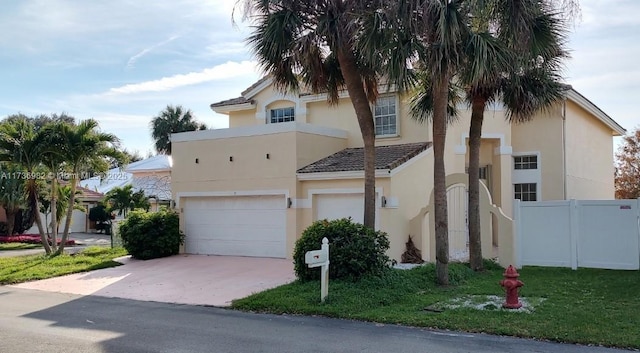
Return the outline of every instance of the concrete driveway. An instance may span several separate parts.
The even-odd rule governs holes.
[[[20,284],[11,287],[84,295],[91,295],[148,301],[196,305],[229,306],[232,300],[241,298],[260,291],[290,282],[295,279],[292,260],[265,258],[189,255],[177,255],[171,257],[144,261],[127,258],[117,260],[124,263],[122,266]]]

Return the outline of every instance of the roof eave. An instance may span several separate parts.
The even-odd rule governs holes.
[[[227,115],[231,112],[255,109],[257,104],[253,103],[243,103],[241,104],[233,104],[229,105],[215,106],[213,104],[209,107],[216,113],[221,114],[227,114]]]
[[[581,94],[571,87],[568,91],[567,89],[566,97],[588,112],[592,114],[612,130],[614,136],[620,136],[625,135],[627,131],[620,125],[597,106]]]
[[[334,180],[357,179],[364,179],[364,171],[360,170],[356,171],[347,171],[325,172],[296,173],[297,179],[301,181],[312,180]],[[376,178],[389,178],[391,175],[391,169],[377,169],[375,175]]]

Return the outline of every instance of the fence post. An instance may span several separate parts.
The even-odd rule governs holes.
[[[515,261],[515,267],[519,269],[522,268],[522,253],[523,251],[521,245],[522,228],[521,219],[521,200],[517,199],[514,199],[513,210],[513,235],[512,242],[513,250]],[[500,243],[499,246],[503,246]]]
[[[638,241],[639,247],[638,245],[638,250],[639,264],[640,262],[640,198],[638,198],[637,201],[636,213],[637,221],[637,231]],[[640,270],[640,267],[637,269]]]
[[[569,204],[570,220],[570,246],[571,252],[570,256],[571,268],[576,271],[578,267],[579,247],[578,245],[579,241],[579,212],[580,202],[574,199],[571,199]]]

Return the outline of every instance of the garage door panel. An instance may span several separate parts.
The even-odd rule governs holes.
[[[286,257],[286,212],[284,195],[278,196],[263,196],[198,197],[183,199],[183,216],[186,236],[185,245],[186,253],[201,254],[274,257]]]
[[[351,217],[354,222],[363,223],[364,207],[364,194],[326,194],[324,195],[318,195],[314,197],[315,201],[316,216],[316,220],[328,219],[329,220]]]
[[[220,248],[225,248],[226,253],[222,255],[238,256],[263,257],[282,257],[281,243],[277,242],[261,242],[253,244],[249,246],[244,242],[240,241],[226,240],[217,240],[205,239],[200,241],[197,250],[190,253],[204,255],[214,254],[220,250]]]
[[[282,210],[259,210],[248,212],[239,212],[236,210],[205,210],[193,211],[187,210],[185,213],[185,222],[189,224],[200,224],[213,226],[228,225],[276,226],[281,226],[282,222],[281,218]],[[252,217],[246,217],[249,213]]]

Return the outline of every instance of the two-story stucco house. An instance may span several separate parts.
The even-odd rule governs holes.
[[[328,106],[325,95],[280,93],[273,88],[271,78],[265,77],[244,91],[240,97],[211,104],[213,111],[229,115],[229,128],[172,134],[173,151],[172,192],[181,216],[181,227],[187,236],[184,250],[188,253],[278,257],[290,259],[296,238],[315,220],[350,216],[358,222],[363,218],[363,142],[351,103],[345,92],[337,106]],[[510,125],[505,120],[499,106],[486,111],[481,152],[482,177],[486,185],[484,203],[498,205],[508,217],[511,213],[513,200],[610,199],[614,197],[612,138],[626,131],[591,102],[571,88],[562,103],[526,124]],[[376,227],[388,233],[391,242],[390,257],[399,260],[410,234],[426,260],[433,260],[433,243],[428,211],[433,184],[431,130],[430,125],[417,123],[410,117],[407,98],[394,92],[381,94],[373,109],[377,133],[376,148]],[[455,238],[458,231],[464,239],[466,229],[464,179],[468,159],[467,140],[470,112],[462,112],[460,119],[448,129],[445,169],[452,176],[449,195],[450,237]],[[488,251],[499,245],[489,218],[482,221],[483,233],[489,233]]]

